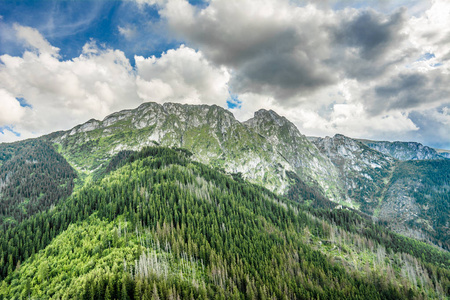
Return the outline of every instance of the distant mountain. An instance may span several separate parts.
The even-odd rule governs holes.
[[[428,160],[420,160],[398,161],[389,154],[384,154],[373,149],[360,141],[338,134],[333,137],[319,138],[310,138],[323,154],[327,155],[339,170],[347,195],[359,210],[384,222],[393,230],[402,234],[422,240],[428,241],[450,250],[450,234],[449,230],[450,210],[450,160],[444,159],[440,156],[434,156],[436,160],[431,160],[432,155],[426,156]],[[409,152],[411,157],[421,157],[425,152],[429,153],[429,147],[424,147],[417,143],[401,143]],[[396,153],[400,156],[400,149]],[[419,152],[413,152],[414,148]]]
[[[395,142],[381,141],[359,140],[371,148],[380,152],[384,154],[389,155],[399,160],[405,161],[406,160],[416,160],[439,159],[447,158],[446,157],[432,148],[421,144],[416,142],[401,142],[397,141]]]
[[[435,149],[438,153],[441,156],[445,158],[446,158],[450,159],[450,150],[439,149]]]

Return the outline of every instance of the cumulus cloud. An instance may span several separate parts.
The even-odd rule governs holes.
[[[436,108],[420,111],[415,111],[411,113],[410,117],[419,128],[419,131],[413,136],[409,137],[426,144],[431,144],[437,148],[446,149],[450,149],[450,134],[449,130],[450,122],[450,101]]]
[[[23,37],[31,47],[31,51],[25,51],[21,57],[6,55],[0,56],[0,96],[2,108],[0,112],[0,127],[7,125],[23,138],[69,128],[92,118],[102,119],[108,114],[122,109],[135,107],[145,101],[173,101],[191,103],[203,103],[225,105],[228,95],[228,82],[230,76],[226,68],[213,66],[203,56],[202,52],[183,46],[163,53],[160,58],[136,56],[136,67],[132,67],[122,51],[99,47],[95,41],[90,41],[83,47],[81,55],[70,60],[61,60],[56,49],[34,29],[16,25],[17,35]],[[0,135],[0,142],[20,138],[8,130],[4,130]],[[23,107],[17,99],[27,99]]]
[[[336,27],[328,29],[332,32],[333,40],[332,45],[333,49],[331,57],[327,62],[334,70],[340,74],[340,78],[354,78],[360,81],[374,80],[385,75],[407,61],[411,56],[418,55],[418,50],[408,43],[408,37],[406,33],[407,21],[407,14],[406,9],[402,8],[388,16],[372,10],[346,10],[338,14],[339,23]]]
[[[81,55],[71,60],[62,61],[58,56],[58,51],[45,40],[36,30],[16,25],[17,34],[28,42],[33,47],[32,51],[25,51],[21,58],[7,55],[0,56],[0,88],[2,92],[2,105],[9,103],[15,108],[8,109],[8,115],[16,117],[8,123],[14,125],[16,131],[26,136],[32,133],[41,134],[56,130],[67,129],[92,117],[101,118],[113,111],[143,102],[136,93],[133,69],[128,60],[121,51],[108,49],[101,49],[93,42],[86,44]],[[31,107],[23,108],[14,97],[23,97]]]
[[[364,11],[356,13],[350,20],[343,22],[335,32],[335,36],[336,42],[344,44],[354,49],[361,58],[367,60],[377,60],[381,58],[387,53],[391,52],[393,48],[397,46],[406,36],[401,32],[405,22],[405,8],[400,11],[387,17],[372,10]]]
[[[410,42],[418,48],[422,48],[424,52],[433,53],[439,60],[448,60],[450,57],[450,2],[442,0],[434,0],[432,6],[422,14],[420,16],[411,18],[408,22],[409,26],[408,30]]]
[[[382,114],[392,111],[414,112],[416,117],[426,111],[425,115],[430,116],[430,112],[450,101],[450,88],[448,84],[450,80],[450,63],[447,58],[450,52],[450,3],[443,1],[433,1],[433,5],[420,16],[410,18],[406,24],[405,29],[410,47],[416,49],[408,63],[398,66],[395,71],[374,83],[364,96],[364,102],[371,114]],[[442,135],[442,138],[450,139],[449,135]],[[437,114],[432,114],[437,117]]]
[[[217,67],[206,60],[201,52],[181,45],[178,49],[173,49],[162,54],[159,59],[154,56],[147,58],[139,56],[135,56],[137,75],[137,91],[140,97],[148,101],[157,101],[161,102],[172,101],[198,104],[202,103],[224,105],[229,95],[228,90],[228,83],[230,75],[227,69],[223,67]]]
[[[154,5],[162,5],[167,1],[165,0],[128,0],[126,1],[131,1],[136,3],[141,8],[147,5],[153,6]]]
[[[448,101],[449,97],[450,89],[448,85],[450,78],[449,74],[444,74],[439,70],[434,70],[426,73],[416,72],[398,74],[393,78],[389,78],[389,81],[385,81],[375,86],[372,94],[367,95],[367,101],[371,112],[375,114],[395,110],[410,111],[414,109],[428,109],[440,105],[442,101]]]
[[[5,90],[0,88],[0,96],[2,107],[0,111],[0,127],[11,125],[21,121],[22,117],[25,116],[26,108],[21,106],[19,101],[11,94]]]
[[[13,27],[16,32],[16,37],[24,42],[28,46],[37,51],[41,54],[47,54],[53,56],[58,56],[59,50],[57,47],[53,47],[39,32],[37,29],[16,24]]]
[[[239,104],[230,110],[241,120],[247,120],[259,108],[273,109],[295,122],[303,133],[321,135],[340,133],[356,137],[395,139],[421,137],[430,125],[447,128],[450,89],[447,84],[450,80],[450,3],[444,0],[401,2],[409,7],[390,1],[353,1],[229,0],[206,1],[199,7],[185,0],[133,0],[140,8],[158,9],[161,18],[148,26],[156,26],[162,30],[144,30],[135,24],[120,23],[113,26],[129,43],[143,41],[148,32],[159,31],[169,40],[168,27],[177,47],[151,57],[135,56],[133,67],[122,51],[97,46],[95,42],[87,42],[79,57],[62,61],[59,49],[53,46],[35,29],[18,25],[13,26],[16,37],[22,40],[27,49],[22,56],[0,55],[0,87],[17,108],[16,98],[24,97],[33,108],[18,107],[15,131],[26,132],[37,128],[43,132],[69,127],[92,117],[100,118],[115,110],[133,107],[144,101],[218,104],[224,106],[231,95]],[[450,139],[445,129],[433,131],[434,141]],[[158,40],[160,36],[152,35],[146,41]],[[40,117],[44,112],[54,117]]]
[[[410,47],[403,47],[406,37],[404,30],[407,18],[405,8],[388,15],[369,10],[346,9],[339,11],[324,9],[310,3],[304,6],[297,6],[291,1],[277,1],[273,0],[257,1],[231,1],[219,0],[211,2],[207,7],[200,9],[194,7],[185,0],[171,0],[161,11],[173,32],[201,49],[212,62],[232,68],[235,73],[230,84],[234,91],[241,93],[247,92],[273,96],[283,105],[293,105],[299,97],[311,94],[322,88],[333,85],[344,78],[373,79],[382,75],[413,54],[414,49]]]
[[[230,84],[235,92],[243,93],[248,92],[273,95],[278,98],[290,98],[301,93],[305,93],[336,81],[336,77],[322,60],[329,57],[329,39],[327,31],[322,30],[324,25],[332,23],[334,18],[328,12],[319,10],[311,5],[304,7],[293,7],[289,1],[274,1],[270,0],[260,1],[212,1],[206,8],[198,10],[184,0],[173,0],[168,2],[161,13],[167,20],[170,27],[174,32],[202,50],[207,58],[217,65],[224,65],[233,69],[235,73]]]

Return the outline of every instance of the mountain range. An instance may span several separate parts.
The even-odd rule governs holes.
[[[146,103],[134,110],[126,110],[109,115],[103,121],[91,120],[68,131],[55,133],[46,137],[82,176],[89,177],[105,168],[109,159],[122,150],[138,150],[145,146],[157,145],[184,148],[193,153],[193,159],[229,173],[242,174],[243,178],[279,194],[286,194],[293,179],[287,174],[294,174],[303,182],[331,201],[357,210],[386,222],[395,231],[409,236],[434,243],[446,249],[450,249],[449,222],[438,222],[436,216],[438,207],[444,209],[439,212],[443,219],[450,220],[448,201],[450,162],[433,149],[418,143],[359,141],[339,134],[332,137],[309,139],[300,133],[294,124],[274,111],[260,110],[255,113],[254,117],[241,123],[228,111],[218,106]],[[415,164],[406,160],[438,160],[434,163],[428,162],[413,170]],[[437,167],[440,179],[429,178]],[[430,201],[419,200],[428,197]]]
[[[249,120],[241,123],[227,110],[217,106],[177,104],[145,103],[135,109],[113,113],[101,121],[92,119],[67,131],[60,131],[35,139],[0,145],[0,222],[9,238],[24,246],[15,231],[39,228],[42,240],[28,249],[14,252],[4,238],[1,257],[4,295],[14,295],[24,288],[23,278],[29,278],[31,286],[27,293],[38,295],[46,277],[56,292],[58,282],[42,264],[55,251],[72,258],[70,249],[63,248],[63,242],[95,238],[95,230],[123,232],[122,224],[132,224],[133,239],[123,241],[121,234],[110,236],[115,245],[135,252],[136,263],[130,277],[114,279],[114,288],[118,294],[117,281],[124,280],[136,288],[139,266],[140,259],[146,266],[153,254],[132,249],[138,244],[152,250],[164,263],[165,279],[175,285],[172,295],[180,294],[180,278],[174,275],[176,284],[166,278],[171,271],[184,270],[191,295],[218,295],[216,290],[209,291],[207,281],[222,288],[224,295],[232,295],[234,290],[275,297],[285,292],[295,298],[305,291],[315,296],[332,295],[311,288],[295,292],[288,287],[281,287],[278,292],[269,285],[271,276],[255,279],[223,267],[229,259],[224,251],[212,265],[211,257],[199,255],[186,244],[175,255],[161,245],[170,230],[158,226],[169,226],[171,222],[152,223],[151,218],[145,221],[128,218],[140,216],[147,202],[128,203],[117,195],[133,195],[130,199],[147,199],[164,195],[182,199],[186,190],[206,202],[217,202],[225,192],[240,200],[223,203],[235,214],[234,205],[246,207],[241,214],[254,219],[257,229],[259,222],[270,233],[289,240],[289,246],[301,241],[329,257],[336,256],[343,268],[366,274],[370,271],[391,271],[392,295],[403,297],[409,292],[399,287],[411,286],[414,297],[420,297],[420,290],[430,296],[450,294],[445,271],[442,280],[427,280],[423,266],[417,260],[448,270],[450,263],[447,252],[450,248],[450,161],[443,150],[438,150],[412,142],[393,142],[360,140],[340,135],[322,138],[304,136],[292,122],[273,111],[261,109]],[[261,211],[274,204],[302,215],[310,227],[301,226],[301,237],[276,220],[275,216]],[[411,237],[426,243],[404,255],[386,240],[403,241],[401,236]],[[105,291],[109,283],[89,283],[98,267],[94,265],[68,285],[89,284]],[[357,263],[357,250],[351,243],[361,243],[361,249],[369,249],[372,268]],[[226,220],[205,236],[210,246],[209,233],[234,230]],[[175,218],[171,212],[154,208],[161,220]],[[159,278],[147,293],[161,295],[161,282]],[[283,266],[298,249],[284,253],[278,264]],[[43,269],[44,275],[35,278],[24,273]],[[153,224],[157,236],[144,232],[145,225]],[[40,225],[44,216],[61,225]],[[428,261],[423,254],[433,253],[444,258]],[[197,248],[203,241],[185,233]],[[84,250],[88,256],[107,247],[103,244],[97,249]],[[338,227],[354,235],[346,241]],[[394,264],[396,254],[403,259],[396,271]],[[167,195],[152,189],[151,184],[159,189],[167,188]],[[228,280],[228,276],[236,276],[243,285]],[[181,193],[173,196],[165,183]],[[140,239],[146,236],[153,243],[151,247]],[[335,233],[345,245],[336,246]],[[208,272],[202,271],[204,261],[209,261]],[[241,197],[248,192],[255,203]],[[211,209],[201,204],[198,212]],[[297,224],[295,220],[285,217],[289,224]],[[156,175],[148,175],[150,164]],[[27,267],[20,268],[20,262],[26,260]],[[113,201],[125,202],[112,208]],[[217,216],[228,218],[218,209]],[[265,292],[257,289],[262,286],[271,291]],[[415,264],[414,275],[408,266]],[[58,297],[64,295],[54,292],[51,297]],[[179,245],[174,240],[165,245]],[[414,283],[400,283],[402,278]],[[248,225],[237,224],[245,231]],[[92,199],[103,199],[95,205]],[[163,163],[154,162],[160,156]],[[381,257],[393,263],[383,263]],[[80,226],[88,228],[85,233]],[[187,227],[191,223],[182,221]]]

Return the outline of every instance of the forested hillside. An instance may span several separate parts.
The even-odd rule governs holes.
[[[38,139],[6,144],[0,144],[0,225],[3,229],[16,224],[38,212],[46,210],[59,201],[72,193],[76,174],[72,168],[62,156],[54,150],[53,146],[45,141]]]
[[[398,227],[400,232],[407,231],[412,229],[418,232],[425,232],[432,242],[450,251],[450,160],[446,159],[441,160],[407,161],[399,162],[393,174],[385,196],[385,202],[381,205],[379,217],[387,222],[391,228]],[[407,228],[398,225],[402,223],[407,223]]]
[[[97,173],[95,180],[74,192],[66,201],[58,202],[53,209],[37,213],[13,227],[8,228],[0,244],[1,277],[0,294],[3,299],[19,298],[60,299],[317,299],[412,299],[450,297],[450,254],[420,242],[398,236],[349,211],[333,209],[317,210],[279,196],[265,189],[191,160],[189,151],[157,147],[145,149],[138,153],[128,152],[119,154],[107,168]],[[306,203],[315,193],[304,193],[301,197]]]

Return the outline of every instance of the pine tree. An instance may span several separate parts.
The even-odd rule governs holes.
[[[158,294],[158,290],[156,284],[156,282],[154,282],[153,289],[152,298],[150,299],[155,300],[160,300],[160,298]]]

